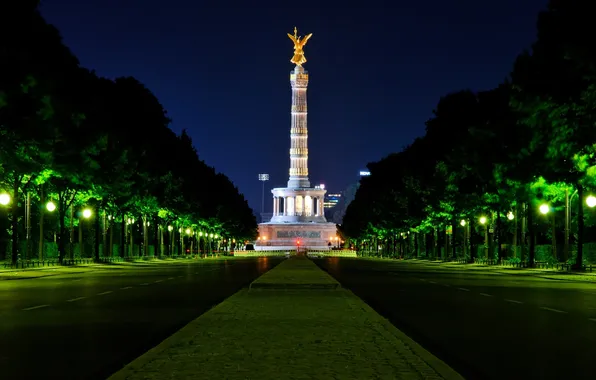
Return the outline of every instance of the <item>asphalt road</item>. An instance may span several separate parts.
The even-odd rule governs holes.
[[[104,379],[157,344],[192,320],[251,282],[281,261],[270,258],[232,260],[200,260],[196,263],[164,264],[125,269],[117,268],[76,275],[61,275],[36,279],[0,281],[0,379]]]
[[[393,324],[469,379],[594,379],[594,355],[596,351],[596,284],[485,272],[444,269],[435,264],[417,264],[406,261],[381,261],[329,258],[314,261],[349,289],[390,320]]]

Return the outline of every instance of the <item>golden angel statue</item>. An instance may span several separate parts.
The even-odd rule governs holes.
[[[294,36],[289,33],[287,34],[289,38],[293,41],[294,45],[294,55],[290,61],[298,66],[302,66],[307,61],[305,57],[303,49],[307,42],[311,37],[312,33],[304,37],[299,37],[297,34],[297,29],[295,26],[294,31]]]

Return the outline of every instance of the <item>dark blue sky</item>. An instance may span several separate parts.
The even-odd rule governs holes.
[[[291,69],[292,43],[285,34],[297,26],[301,35],[314,33],[305,50],[308,61],[304,67],[310,72],[309,97],[309,162],[311,184],[325,183],[330,191],[340,191],[358,179],[358,171],[366,165],[402,148],[424,132],[424,124],[441,96],[460,89],[484,90],[494,87],[508,75],[515,57],[534,40],[536,15],[546,5],[547,0],[513,0],[323,1],[301,2],[294,1],[156,0],[44,0],[42,14],[62,32],[65,42],[85,66],[106,77],[134,76],[151,89],[168,111],[174,131],[188,130],[202,159],[230,177],[247,197],[253,209],[260,210],[261,186],[257,179],[259,172],[271,173],[270,186],[286,186],[289,160],[290,96],[289,73]],[[270,194],[266,194],[266,211],[270,212]]]

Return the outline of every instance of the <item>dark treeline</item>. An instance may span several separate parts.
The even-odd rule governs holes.
[[[80,221],[88,219],[84,232],[94,243],[94,258],[115,254],[112,248],[106,246],[106,236],[113,236],[112,229],[118,232],[119,255],[124,255],[124,246],[136,239],[146,255],[152,250],[157,256],[157,245],[162,245],[159,254],[171,254],[194,244],[203,245],[218,239],[220,243],[253,238],[256,234],[256,220],[244,197],[225,175],[218,173],[199,158],[190,138],[184,131],[179,137],[170,128],[166,111],[155,96],[135,78],[123,77],[113,80],[100,77],[92,71],[80,66],[78,60],[63,43],[58,30],[45,22],[38,10],[38,1],[19,0],[0,6],[0,190],[0,253],[16,263],[17,259],[44,258],[43,241],[54,235],[59,259],[73,258],[74,229]],[[40,251],[36,254],[31,242],[33,235],[39,235]],[[103,249],[98,247],[103,232]],[[33,225],[39,228],[39,234],[33,232]],[[44,226],[53,232],[44,232]]]
[[[596,203],[590,192],[595,189],[596,97],[596,50],[589,2],[576,0],[552,1],[538,16],[536,42],[515,60],[510,77],[494,89],[476,93],[464,90],[451,93],[441,98],[431,119],[426,122],[426,133],[400,152],[368,165],[371,176],[363,179],[354,201],[347,210],[342,228],[344,233],[356,241],[360,248],[373,254],[413,256],[420,255],[445,259],[510,260],[534,265],[536,261],[555,261],[579,264],[596,259],[596,250],[584,242],[584,236],[596,223],[591,207]]]

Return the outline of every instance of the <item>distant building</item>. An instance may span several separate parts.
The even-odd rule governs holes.
[[[324,208],[326,209],[330,209],[334,207],[340,202],[342,195],[341,193],[327,193],[324,198]]]

